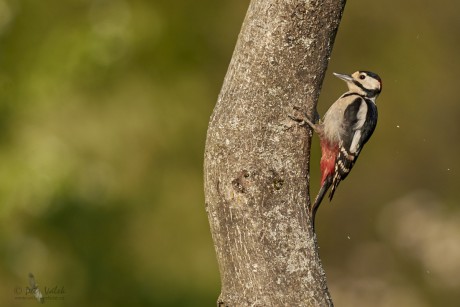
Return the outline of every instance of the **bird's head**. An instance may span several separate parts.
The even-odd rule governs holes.
[[[343,80],[347,83],[349,90],[356,93],[374,100],[380,93],[382,89],[382,82],[380,77],[376,74],[369,71],[357,71],[350,75],[334,73],[335,76]]]

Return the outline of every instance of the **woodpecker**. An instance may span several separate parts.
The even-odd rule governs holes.
[[[346,82],[349,90],[336,100],[325,114],[323,119],[315,124],[307,119],[303,120],[319,135],[322,154],[320,165],[321,173],[321,188],[310,210],[313,225],[314,227],[315,216],[320,204],[329,188],[332,186],[329,196],[331,201],[340,182],[346,178],[354,165],[363,147],[369,139],[374,131],[377,123],[378,114],[376,104],[376,100],[382,89],[382,82],[380,78],[377,74],[367,71],[358,71],[350,75],[334,73],[335,76]]]

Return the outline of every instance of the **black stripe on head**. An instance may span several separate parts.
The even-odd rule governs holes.
[[[376,74],[372,72],[368,71],[359,71],[360,73],[364,73],[373,78],[377,80],[381,83],[382,83],[381,78]]]
[[[372,98],[373,97],[377,96],[381,91],[381,89],[375,89],[371,90],[364,87],[362,84],[355,80],[353,80],[353,83],[361,89],[366,93],[366,97]]]
[[[360,83],[356,80],[353,80],[353,83],[361,89],[366,93],[366,96],[371,98],[376,96],[381,92],[382,86],[382,82],[380,77],[376,74],[372,72],[368,71],[359,71],[359,73],[364,73],[368,76],[378,81],[380,85],[380,88],[378,89],[368,89],[366,88]]]

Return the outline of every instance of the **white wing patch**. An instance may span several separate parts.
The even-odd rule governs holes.
[[[350,149],[350,153],[356,153],[359,149],[359,141],[361,137],[361,130],[356,130],[353,137]]]
[[[353,128],[354,132],[354,133],[350,148],[350,153],[355,153],[359,152],[360,148],[359,147],[359,143],[361,136],[361,130],[365,122],[367,114],[368,108],[366,102],[363,100],[361,104],[357,113],[357,121]]]

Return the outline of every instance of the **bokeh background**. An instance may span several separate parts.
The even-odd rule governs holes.
[[[81,0],[0,0],[0,306],[30,306],[35,303],[27,292],[29,271],[33,273],[42,291],[54,289],[52,306],[214,306],[220,288],[218,271],[204,206],[202,165],[206,128],[226,71],[247,6],[249,1]],[[355,0],[348,2],[336,41],[318,109],[321,115],[345,89],[343,82],[333,77],[332,72],[350,73],[358,69],[371,70],[380,74],[385,85],[378,101],[380,115],[378,127],[350,177],[342,183],[331,205],[326,201],[319,211],[317,225],[320,252],[336,306],[457,306],[460,296],[460,273],[459,146],[460,1],[377,1]],[[315,136],[312,152],[312,195],[318,190],[319,142]]]

